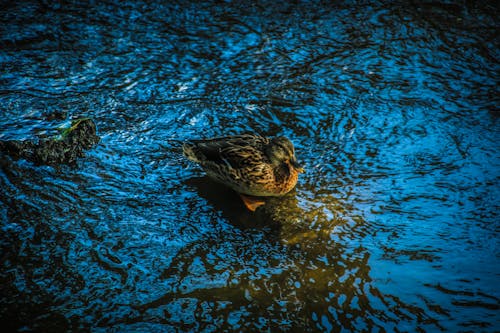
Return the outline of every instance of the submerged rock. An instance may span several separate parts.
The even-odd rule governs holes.
[[[96,133],[96,126],[92,119],[86,118],[81,118],[72,121],[70,127],[64,128],[60,128],[60,135],[51,138],[21,141],[17,140],[5,141],[0,141],[0,150],[16,159],[22,158],[30,161],[36,164],[43,165],[72,164],[76,162],[77,158],[85,156],[84,151],[89,149],[99,142],[100,138]]]

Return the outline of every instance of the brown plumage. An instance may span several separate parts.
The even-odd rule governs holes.
[[[226,185],[242,195],[242,198],[249,209],[253,210],[263,204],[263,199],[249,198],[245,195],[257,197],[281,196],[293,189],[297,182],[299,173],[303,171],[296,159],[293,144],[286,137],[267,138],[256,135],[244,134],[210,139],[189,141],[183,144],[183,150],[186,157],[191,160],[200,164],[210,177]]]

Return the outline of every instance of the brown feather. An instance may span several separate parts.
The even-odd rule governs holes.
[[[272,161],[268,155],[269,149],[273,143],[270,139],[256,135],[244,134],[242,135],[230,136],[200,140],[194,140],[184,143],[183,148],[185,156],[189,159],[200,164],[209,176],[227,185],[239,193],[256,196],[277,196],[285,194],[295,186],[298,178],[298,173],[288,161]],[[293,144],[286,139],[291,148],[283,148],[284,152],[294,158]]]

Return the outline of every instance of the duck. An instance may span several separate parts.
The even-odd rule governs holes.
[[[189,140],[183,143],[182,147],[184,156],[189,160],[199,164],[210,178],[225,185],[238,193],[246,207],[253,212],[259,207],[265,204],[265,197],[277,197],[282,196],[291,191],[296,186],[299,173],[303,173],[304,169],[296,159],[294,146],[288,138],[282,136],[271,138],[253,134],[242,134],[205,139]]]

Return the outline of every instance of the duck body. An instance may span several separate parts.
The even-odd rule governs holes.
[[[183,144],[183,152],[188,159],[197,163],[204,169],[209,177],[228,186],[240,194],[260,197],[281,196],[292,190],[296,185],[299,173],[304,171],[296,161],[293,144],[285,137],[268,138],[251,134],[243,134],[209,139],[188,141]]]

